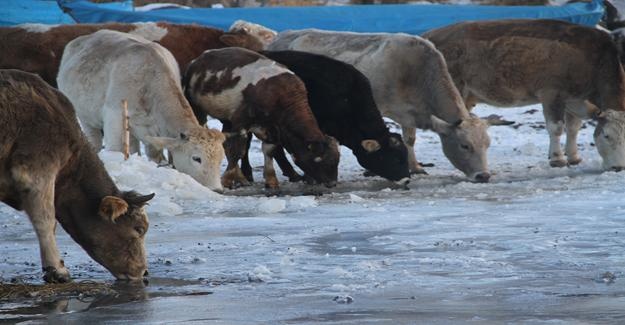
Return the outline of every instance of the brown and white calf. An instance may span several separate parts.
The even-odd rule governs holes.
[[[431,40],[445,56],[449,71],[469,108],[480,102],[501,107],[509,107],[541,103],[550,138],[549,155],[550,165],[556,167],[578,164],[581,160],[577,150],[577,137],[582,118],[591,118],[597,108],[603,112],[598,115],[599,122],[594,135],[595,142],[606,169],[620,170],[625,168],[625,75],[619,60],[617,48],[608,34],[597,29],[555,20],[502,20],[460,23],[427,32],[423,36]],[[565,147],[566,161],[560,145],[560,137],[566,128],[567,137]]]
[[[224,156],[222,144],[225,138],[219,131],[206,128],[199,124],[182,92],[178,67],[172,55],[160,45],[137,36],[110,30],[101,30],[92,34],[79,37],[67,44],[59,70],[58,81],[59,89],[72,101],[85,132],[95,148],[102,148],[102,133],[106,149],[112,151],[122,151],[124,132],[123,128],[122,99],[128,102],[128,115],[131,138],[130,153],[139,152],[139,140],[146,144],[147,155],[154,161],[161,161],[161,152],[164,147],[172,154],[174,166],[181,172],[188,174],[204,186],[220,193],[223,189],[220,182],[220,164]]]
[[[80,36],[90,34],[102,29],[114,30],[140,36],[146,39],[157,42],[166,48],[172,53],[179,65],[180,70],[184,71],[188,63],[207,49],[235,46],[245,47],[254,50],[260,50],[263,45],[263,34],[258,34],[257,30],[250,27],[236,27],[233,32],[225,32],[218,29],[191,24],[174,24],[162,22],[154,22],[125,24],[120,23],[94,24],[59,25],[25,24],[12,27],[0,27],[0,46],[3,50],[0,60],[0,68],[13,68],[38,74],[48,83],[56,87],[57,74],[64,48],[70,41]],[[247,30],[254,33],[255,35],[247,34]]]
[[[440,136],[443,152],[450,162],[470,179],[479,182],[488,182],[490,177],[486,153],[491,141],[487,133],[488,123],[469,114],[449,74],[442,54],[429,42],[419,37],[405,34],[336,32],[311,29],[280,32],[267,49],[272,50],[298,50],[324,55],[353,65],[369,79],[376,104],[382,115],[391,118],[402,126],[403,140],[408,149],[408,160],[411,173],[422,173],[423,169],[417,162],[414,150],[416,138],[416,128],[432,130]]]
[[[285,67],[255,52],[240,48],[226,48],[206,51],[189,65],[183,80],[186,95],[201,123],[205,123],[207,114],[222,121],[224,125],[224,131],[234,135],[225,142],[228,166],[222,180],[225,186],[232,187],[237,183],[246,184],[247,182],[237,163],[245,153],[246,147],[247,133],[252,132],[263,141],[262,148],[265,158],[264,174],[266,187],[274,189],[279,187],[273,166],[273,156],[277,145],[281,145],[292,154],[295,163],[312,179],[329,187],[336,185],[339,156],[337,141],[321,132],[308,104],[306,89],[303,82]]]
[[[155,194],[143,196],[132,191],[123,193],[115,185],[95,152],[82,133],[71,104],[65,96],[44,82],[39,76],[16,70],[0,70],[0,200],[18,210],[24,210],[28,215],[38,237],[45,282],[66,282],[70,280],[69,273],[59,254],[55,238],[55,230],[57,221],[76,242],[81,245],[91,257],[106,268],[118,279],[141,280],[147,268],[144,240],[148,227],[148,219],[143,207]]]

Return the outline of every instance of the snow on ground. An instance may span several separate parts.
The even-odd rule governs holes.
[[[414,177],[407,190],[394,189],[391,183],[376,177],[366,179],[351,152],[342,148],[338,187],[330,190],[289,183],[280,175],[282,190],[278,196],[266,197],[262,184],[262,155],[258,141],[254,141],[250,156],[256,179],[254,186],[218,194],[206,190],[189,177],[136,156],[125,162],[118,154],[103,152],[100,156],[120,187],[157,195],[148,208],[151,224],[147,237],[150,285],[138,288],[117,284],[121,295],[88,301],[66,300],[53,303],[0,304],[0,318],[78,324],[97,321],[112,321],[131,324],[147,323],[302,324],[320,323],[337,324],[464,324],[554,324],[622,323],[625,319],[624,266],[625,173],[603,172],[597,151],[592,144],[593,125],[587,120],[578,140],[582,165],[558,169],[549,167],[547,157],[548,138],[539,106],[499,109],[481,105],[473,111],[481,116],[500,114],[517,125],[491,127],[489,158],[493,176],[489,184],[469,183],[443,156],[437,134],[421,130],[416,150],[419,161],[435,163],[428,176]],[[39,282],[41,277],[36,238],[26,217],[4,205],[0,207],[1,278]],[[60,230],[59,247],[72,275],[78,280],[112,281],[111,277]]]

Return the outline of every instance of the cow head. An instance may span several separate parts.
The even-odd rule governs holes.
[[[173,163],[176,169],[193,177],[196,181],[214,191],[221,193],[223,190],[220,179],[220,164],[224,157],[224,150],[222,145],[225,139],[221,132],[203,127],[199,126],[185,133],[180,133],[178,138],[160,137],[147,137],[148,142],[155,147],[159,149],[167,148],[171,153],[173,157]]]
[[[244,47],[254,51],[259,51],[267,48],[268,45],[274,40],[277,35],[275,31],[263,26],[242,20],[236,20],[230,28],[228,33],[224,34],[220,39],[226,43],[229,39],[233,39],[237,38],[239,42],[244,40],[246,36],[250,36],[256,40],[261,45],[261,49],[256,49],[245,46],[235,45],[229,45],[234,46]],[[238,37],[233,36],[231,37],[226,35],[238,35]],[[247,42],[251,43],[249,39],[244,41]]]
[[[610,32],[613,40],[617,48],[618,53],[620,61],[622,65],[625,65],[625,28],[620,28]]]
[[[335,187],[338,175],[339,151],[338,142],[332,137],[326,135],[323,141],[315,142],[307,142],[301,149],[299,145],[293,153],[294,163],[303,170],[307,177],[312,178],[315,182],[324,184],[327,187]]]
[[[410,177],[407,156],[407,150],[401,138],[401,136],[395,133],[390,133],[390,136],[378,140],[372,139],[368,139],[361,141],[361,147],[354,151],[360,165],[377,175],[402,184],[406,184]]]
[[[106,196],[101,199],[94,211],[95,216],[91,218],[85,218],[83,209],[78,206],[72,207],[79,210],[71,214],[75,216],[71,221],[72,227],[66,227],[68,220],[62,220],[64,227],[92,258],[109,270],[119,280],[141,280],[147,270],[146,256],[144,246],[144,240],[148,227],[148,219],[143,206],[155,196],[152,194],[143,196],[131,191],[121,193],[117,196]]]
[[[452,124],[431,115],[432,129],[439,134],[443,147],[443,151],[446,156],[454,166],[465,174],[471,180],[477,182],[488,182],[490,178],[488,167],[486,152],[490,144],[490,139],[486,131],[488,127],[488,123],[479,118],[472,116]]]
[[[597,114],[596,117],[598,124],[594,132],[594,140],[598,151],[603,160],[603,165],[606,170],[620,171],[625,169],[625,112],[608,109]]]

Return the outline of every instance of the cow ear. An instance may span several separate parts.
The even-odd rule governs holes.
[[[219,37],[219,40],[225,44],[230,47],[240,47],[240,45],[244,43],[242,40],[248,36],[242,34],[226,33],[225,33]]]
[[[183,140],[175,138],[165,137],[157,137],[147,136],[146,139],[147,142],[158,150],[162,150],[166,148],[173,148],[183,144]]]
[[[451,134],[454,125],[451,124],[431,114],[432,130],[435,132],[441,135],[447,135]]]
[[[381,146],[378,141],[371,139],[368,139],[361,141],[361,146],[369,153],[371,153],[377,151],[381,148]]]
[[[128,208],[128,203],[122,199],[114,196],[105,196],[100,203],[98,214],[105,220],[110,222],[115,223],[116,219],[126,213]]]
[[[500,126],[511,125],[515,123],[514,121],[510,121],[503,119],[503,117],[499,115],[493,114],[481,119],[486,122],[488,125],[493,126]]]
[[[597,111],[592,114],[592,118],[595,120],[599,121],[606,120],[607,114],[603,111],[599,111],[601,110]]]

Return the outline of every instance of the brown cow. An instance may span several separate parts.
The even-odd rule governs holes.
[[[144,246],[144,237],[148,227],[148,220],[143,207],[155,194],[142,196],[134,192],[122,192],[116,187],[94,150],[82,134],[72,106],[67,98],[36,75],[16,70],[0,70],[0,167],[0,200],[18,210],[24,210],[28,215],[38,237],[45,282],[66,282],[70,280],[69,273],[60,257],[55,240],[55,231],[57,219],[70,236],[85,249],[90,256],[105,267],[118,279],[141,280],[147,268]]]
[[[581,160],[577,151],[577,135],[581,125],[581,119],[594,116],[597,108],[602,111],[594,138],[606,169],[619,170],[625,168],[625,74],[619,61],[617,48],[608,34],[597,29],[555,20],[516,20],[487,21],[459,23],[427,32],[423,36],[433,42],[445,57],[449,71],[465,102],[469,108],[479,102],[502,107],[507,107],[541,103],[550,139],[549,153],[550,165],[556,167],[578,164]],[[560,138],[566,125],[567,138],[565,149],[567,157],[566,161],[560,145]]]
[[[160,23],[144,23],[122,24],[118,23],[100,24],[58,25],[26,24],[10,27],[0,27],[0,46],[3,50],[0,60],[0,68],[13,68],[38,74],[47,82],[56,87],[56,77],[65,45],[79,36],[90,34],[102,29],[107,29],[130,33],[158,43],[171,51],[178,63],[182,72],[191,60],[200,55],[204,50],[232,46],[238,46],[256,50],[262,49],[263,45],[257,37],[246,33],[245,29],[238,29],[233,32],[225,32],[218,29],[195,25]]]
[[[335,139],[322,133],[310,108],[304,83],[285,67],[255,52],[240,48],[228,48],[206,51],[190,64],[183,78],[185,93],[201,124],[205,123],[207,114],[219,119],[224,125],[224,131],[233,134],[224,144],[228,161],[228,167],[222,179],[224,186],[231,188],[238,183],[243,184],[248,183],[237,164],[246,151],[247,132],[252,132],[263,141],[262,149],[265,156],[265,164],[264,175],[266,188],[277,189],[279,185],[273,166],[273,157],[277,145],[281,145],[289,152],[293,154],[295,164],[304,170],[306,176],[329,187],[336,185],[339,156],[338,145]]]

